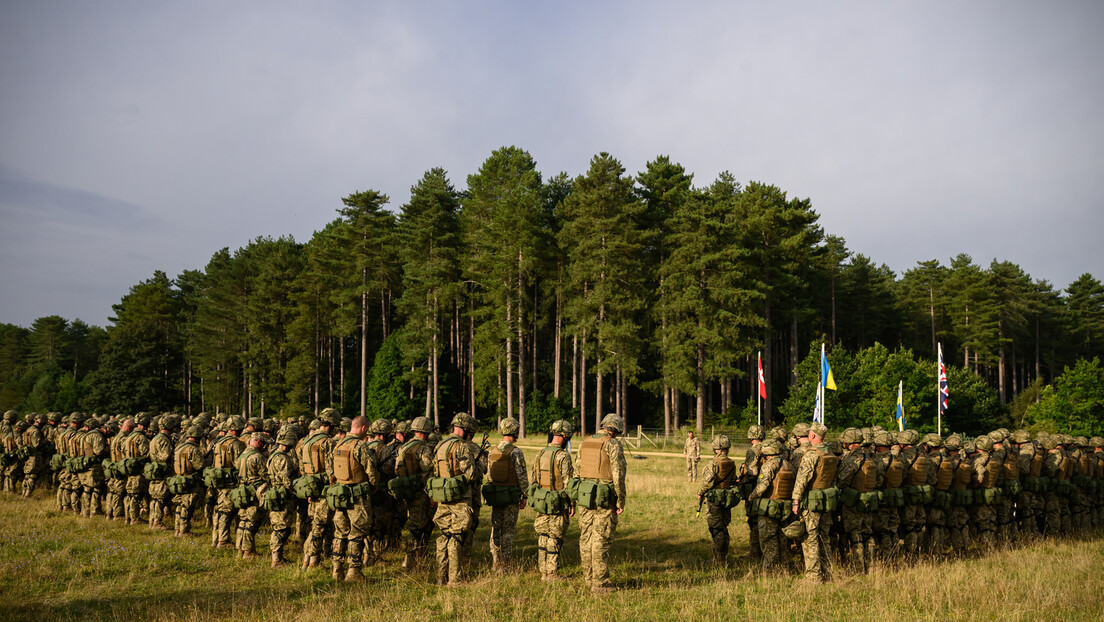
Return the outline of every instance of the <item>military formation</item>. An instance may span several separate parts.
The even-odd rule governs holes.
[[[698,494],[699,504],[707,503],[707,525],[713,541],[714,563],[727,564],[731,509],[743,501],[749,529],[749,557],[760,561],[767,572],[783,572],[796,557],[808,583],[830,581],[835,564],[857,573],[868,572],[875,560],[885,563],[931,557],[979,555],[995,547],[1009,547],[1042,537],[1083,537],[1104,527],[1104,437],[1090,438],[1002,429],[974,438],[928,434],[922,437],[916,430],[888,431],[879,427],[843,430],[836,441],[826,441],[827,429],[819,423],[800,423],[791,430],[751,426],[748,431],[749,448],[739,469],[728,455],[731,445],[727,435],[712,438],[714,457],[704,468]]]
[[[560,420],[549,426],[549,442],[530,467],[516,443],[521,428],[514,418],[501,419],[498,430],[504,439],[495,446],[473,442],[479,423],[468,413],[457,414],[442,435],[427,416],[399,422],[340,417],[334,409],[324,409],[315,420],[291,419],[285,421],[201,413],[189,418],[174,414],[97,417],[75,412],[69,415],[6,412],[0,425],[0,471],[4,492],[30,497],[39,488],[55,491],[57,510],[168,531],[181,538],[193,537],[193,526],[200,521],[211,530],[210,547],[232,549],[240,560],[259,559],[257,538],[264,524],[270,527],[268,551],[273,568],[294,561],[306,572],[329,565],[336,581],[365,582],[364,567],[381,563],[386,550],[402,551],[402,568],[408,572],[427,562],[435,543],[437,585],[457,587],[470,567],[474,540],[483,504],[490,506],[490,551],[494,573],[509,573],[518,567],[513,545],[520,511],[527,507],[535,512],[534,529],[538,538],[538,566],[543,581],[560,581],[560,556],[571,517],[578,515],[583,575],[587,586],[597,594],[613,591],[608,565],[610,548],[626,498],[626,464],[620,439],[625,425],[616,414],[604,417],[598,433],[582,441],[573,461],[568,449],[573,424]],[[294,539],[302,543],[302,560],[287,560],[287,546]]]

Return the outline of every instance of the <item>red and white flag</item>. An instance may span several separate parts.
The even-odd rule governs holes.
[[[758,357],[758,372],[759,394],[762,399],[767,399],[766,385],[762,364],[761,357]]]

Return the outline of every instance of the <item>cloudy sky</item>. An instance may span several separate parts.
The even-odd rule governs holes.
[[[291,235],[302,242],[335,217],[341,197],[366,188],[384,191],[397,211],[424,170],[440,165],[458,187],[500,145],[528,149],[545,175],[584,173],[593,154],[609,151],[634,175],[661,153],[683,164],[703,187],[721,172],[777,185],[792,196],[810,198],[826,231],[844,237],[849,247],[901,273],[919,261],[970,253],[978,264],[1007,259],[1062,289],[1085,271],[1104,279],[1104,105],[1104,2],[1085,2],[544,2],[3,2],[0,17],[0,321],[28,326],[38,317],[55,314],[105,326],[113,303],[152,272],[201,269],[220,247],[238,248],[257,236]]]

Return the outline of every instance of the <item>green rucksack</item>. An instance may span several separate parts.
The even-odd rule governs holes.
[[[300,499],[317,498],[322,496],[323,489],[325,486],[325,474],[316,474],[314,475],[305,475],[298,478],[292,482],[294,494]]]
[[[289,497],[289,489],[284,487],[271,487],[265,494],[262,504],[262,508],[269,511],[277,511],[284,510],[287,505],[287,501]]]
[[[229,498],[237,509],[243,509],[257,504],[256,487],[248,484],[244,484],[230,491]]]
[[[520,486],[501,486],[488,482],[482,486],[481,491],[484,499],[489,506],[494,507],[502,507],[510,505],[517,505],[520,501],[522,497],[522,492]]]

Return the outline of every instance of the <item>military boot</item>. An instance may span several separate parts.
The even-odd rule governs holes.
[[[274,552],[271,556],[271,565],[273,568],[284,565],[286,562],[282,558],[280,553]]]
[[[339,581],[344,577],[344,568],[343,563],[339,560],[335,559],[333,563],[332,578]]]
[[[366,581],[365,577],[362,573],[360,567],[350,567],[347,571],[344,578],[345,582],[352,582],[361,583]]]
[[[414,555],[409,553],[406,554],[402,563],[402,569],[405,571],[411,571],[415,568],[416,564],[416,560]]]

